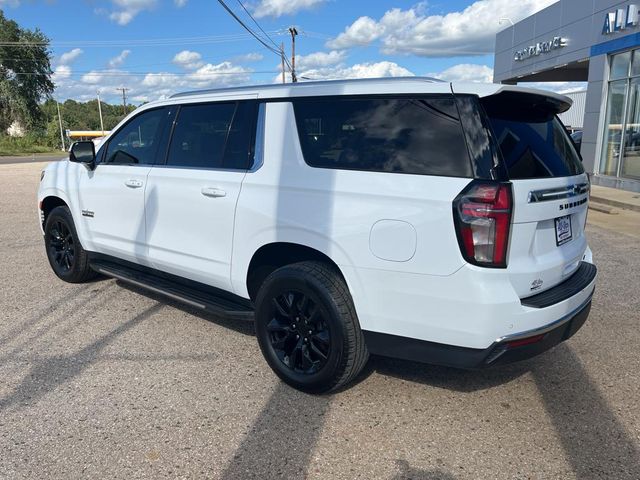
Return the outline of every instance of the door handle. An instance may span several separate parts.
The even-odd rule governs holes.
[[[201,191],[202,195],[209,197],[225,197],[227,193],[223,190],[218,188],[208,187],[203,187]]]
[[[130,179],[124,182],[127,187],[134,188],[138,188],[142,187],[143,183],[142,181],[134,179]]]

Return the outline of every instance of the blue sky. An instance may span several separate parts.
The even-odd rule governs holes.
[[[90,99],[98,89],[105,100],[118,101],[117,87],[126,87],[133,103],[160,98],[176,91],[251,83],[272,83],[278,78],[279,58],[248,35],[215,0],[45,0],[0,0],[0,5],[6,16],[29,28],[39,28],[51,39],[57,98]],[[436,0],[425,2],[390,0],[349,1],[341,0],[242,0],[245,6],[276,43],[284,42],[290,57],[290,38],[286,32],[287,27],[295,25],[299,31],[296,56],[299,75],[312,79],[378,76],[431,75],[448,80],[491,81],[495,33],[506,26],[498,23],[503,16],[517,21],[551,4],[555,0]],[[237,0],[225,0],[229,7],[251,26],[256,27]]]

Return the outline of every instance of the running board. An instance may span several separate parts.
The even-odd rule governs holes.
[[[246,320],[253,320],[253,310],[248,301],[246,304],[197,288],[190,288],[170,279],[111,262],[99,260],[94,260],[89,263],[93,270],[104,275],[164,296],[219,316],[230,317]]]

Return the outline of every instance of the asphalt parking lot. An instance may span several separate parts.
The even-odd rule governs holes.
[[[81,286],[59,282],[48,266],[37,224],[35,196],[42,163],[0,165],[0,478],[236,478],[493,479],[640,479],[640,236],[621,233],[605,221],[589,226],[590,241],[599,270],[599,281],[589,321],[569,342],[536,359],[493,370],[472,373],[374,357],[357,383],[343,393],[317,397],[302,394],[281,384],[263,361],[250,325],[213,317],[105,279]],[[590,218],[603,220],[595,211]]]

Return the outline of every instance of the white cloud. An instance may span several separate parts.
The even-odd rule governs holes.
[[[126,58],[130,55],[131,51],[127,49],[125,49],[118,55],[117,56],[110,59],[107,64],[108,68],[112,69],[120,66],[125,62]]]
[[[302,80],[322,80],[345,79],[392,77],[414,76],[414,74],[407,69],[393,62],[385,61],[370,63],[362,63],[349,66],[341,63],[337,65],[299,70],[297,72],[298,77]],[[281,76],[275,78],[276,83],[281,81]]]
[[[174,3],[177,8],[181,8],[185,6],[187,4],[187,0],[174,0]]]
[[[299,11],[309,9],[324,3],[327,0],[261,0],[258,5],[254,7],[254,16],[258,18],[270,16],[275,17],[279,17],[285,15],[291,15],[296,13]]]
[[[224,84],[235,83],[239,81],[249,81],[250,70],[243,67],[234,65],[230,62],[223,62],[219,64],[206,64],[191,74],[186,76],[186,81],[202,84],[202,86],[208,86],[212,84]]]
[[[88,84],[95,85],[101,83],[105,77],[105,76],[102,72],[98,72],[98,71],[93,70],[88,73],[84,74],[82,77],[82,82]]]
[[[0,0],[0,7],[6,6],[14,8],[17,8],[19,5],[20,7],[20,0]]]
[[[58,62],[59,65],[66,65],[70,64],[76,60],[83,52],[83,50],[79,48],[75,48],[71,50],[62,54],[59,59]]]
[[[327,47],[340,49],[356,46],[362,46],[367,45],[376,40],[383,34],[384,28],[378,24],[375,20],[367,16],[359,18],[352,24],[346,28],[344,32],[334,39],[327,42]]]
[[[433,77],[450,82],[469,82],[492,83],[493,79],[493,69],[485,65],[475,64],[458,64],[444,70],[444,71],[437,73],[429,73],[425,76]]]
[[[249,84],[253,70],[231,61],[225,61],[218,64],[199,62],[199,66],[191,69],[186,69],[177,73],[167,72],[140,74],[133,73],[121,68],[96,69],[82,75],[74,74],[69,66],[58,66],[53,76],[56,86],[55,97],[60,99],[71,98],[81,101],[87,101],[95,98],[96,90],[100,90],[103,101],[116,102],[120,101],[117,89],[124,87],[128,89],[127,97],[133,101],[139,103],[160,99],[181,91]],[[195,56],[191,56],[191,60],[197,60]]]
[[[361,63],[348,66],[346,62],[347,55],[346,51],[333,50],[328,52],[319,51],[304,55],[296,56],[296,72],[300,81],[311,80],[327,80],[384,77],[414,76],[413,72],[393,62],[387,61]],[[273,79],[276,84],[282,81],[281,73]],[[290,73],[286,71],[287,82],[290,78]]]
[[[178,91],[219,87],[245,84],[250,81],[251,70],[245,68],[234,64],[228,61],[217,64],[206,64],[194,71],[187,74],[178,74],[166,72],[158,73],[152,73],[145,75],[140,84],[140,90],[144,93],[145,91],[152,92],[149,96],[152,98],[158,98],[162,96],[167,96]]]
[[[495,34],[502,28],[499,24],[499,18],[507,17],[516,22],[556,2],[558,0],[478,0],[460,12],[456,11],[441,15],[426,15],[422,5],[405,10],[394,8],[388,11],[377,21],[369,17],[360,17],[335,38],[327,42],[327,47],[337,49],[366,45],[379,40],[384,54],[409,54],[432,57],[438,57],[456,55],[485,55],[493,52],[495,41]]]
[[[296,68],[299,70],[309,69],[334,65],[343,62],[346,58],[346,52],[333,50],[329,52],[316,52],[306,55],[302,55],[296,56]]]
[[[58,65],[55,69],[52,76],[52,80],[55,85],[57,85],[70,77],[72,73],[72,68],[67,65]]]
[[[120,25],[126,25],[132,21],[136,15],[145,10],[152,10],[157,4],[157,0],[111,0],[114,5],[115,9],[109,14],[109,18],[116,23]]]
[[[259,53],[253,52],[247,54],[241,55],[234,57],[234,61],[241,63],[248,62],[254,62],[262,60],[265,56]]]
[[[183,68],[188,69],[195,69],[199,68],[203,66],[203,62],[201,60],[201,54],[195,51],[183,50],[174,56],[172,62],[177,65]]]
[[[141,104],[142,103],[149,102],[151,99],[146,95],[134,95],[136,96],[130,97],[133,102]]]

